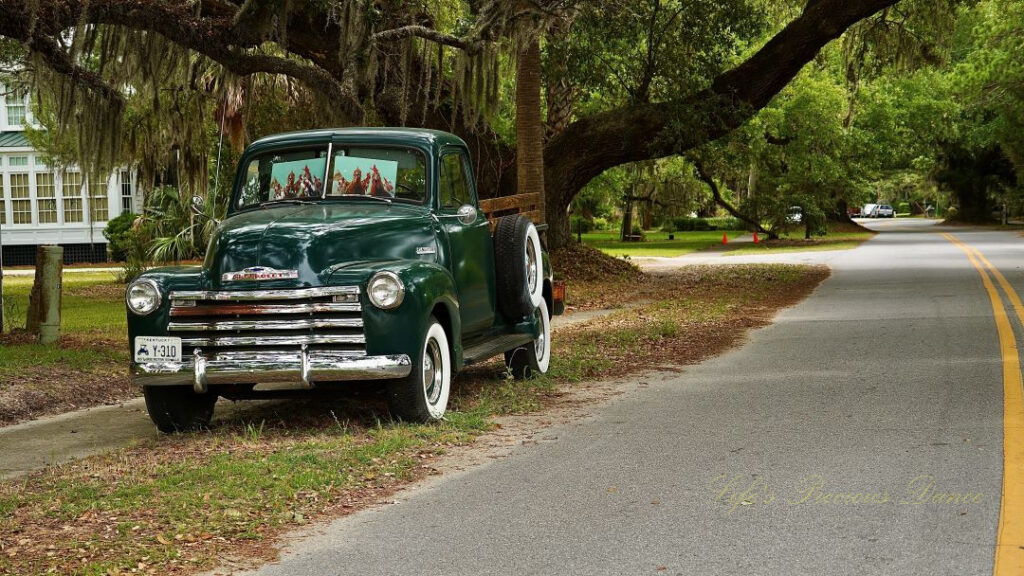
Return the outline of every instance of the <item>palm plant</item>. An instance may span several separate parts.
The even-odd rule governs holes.
[[[145,220],[151,227],[153,239],[149,249],[149,256],[156,262],[168,262],[198,258],[202,256],[215,226],[216,219],[221,210],[218,190],[211,188],[209,192],[201,214],[194,213],[192,207],[192,195],[183,189],[171,187],[161,187],[154,189],[144,215]]]

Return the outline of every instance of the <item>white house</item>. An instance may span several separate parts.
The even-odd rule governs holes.
[[[106,261],[106,240],[102,233],[108,220],[126,211],[139,212],[141,205],[133,173],[126,170],[116,171],[104,181],[92,182],[75,167],[58,170],[47,166],[42,155],[31,147],[24,134],[25,125],[32,126],[34,121],[27,94],[8,93],[0,84],[0,243],[3,265],[10,266],[33,264],[36,246],[46,244],[57,244],[65,247],[65,263]]]

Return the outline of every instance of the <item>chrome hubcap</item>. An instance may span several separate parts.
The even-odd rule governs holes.
[[[533,243],[531,242],[527,242],[526,252],[527,278],[529,290],[531,294],[533,293],[536,288],[537,284],[538,271],[537,270],[537,259]]]
[[[444,367],[441,358],[441,352],[436,340],[430,339],[424,352],[423,365],[423,383],[426,399],[429,404],[433,405],[437,403],[442,393],[443,371]]]

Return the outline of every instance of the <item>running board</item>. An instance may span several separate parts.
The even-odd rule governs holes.
[[[534,341],[534,337],[527,334],[509,334],[490,339],[465,349],[463,355],[463,364],[467,366],[473,364],[483,361],[509,350],[532,343]]]

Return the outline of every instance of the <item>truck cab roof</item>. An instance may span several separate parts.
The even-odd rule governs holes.
[[[359,127],[357,128],[341,128],[308,130],[291,132],[264,137],[252,143],[249,147],[249,151],[275,147],[283,144],[287,145],[330,141],[335,140],[356,143],[369,143],[400,146],[412,146],[433,150],[449,144],[465,148],[466,144],[462,139],[450,133],[436,130],[408,128]]]

